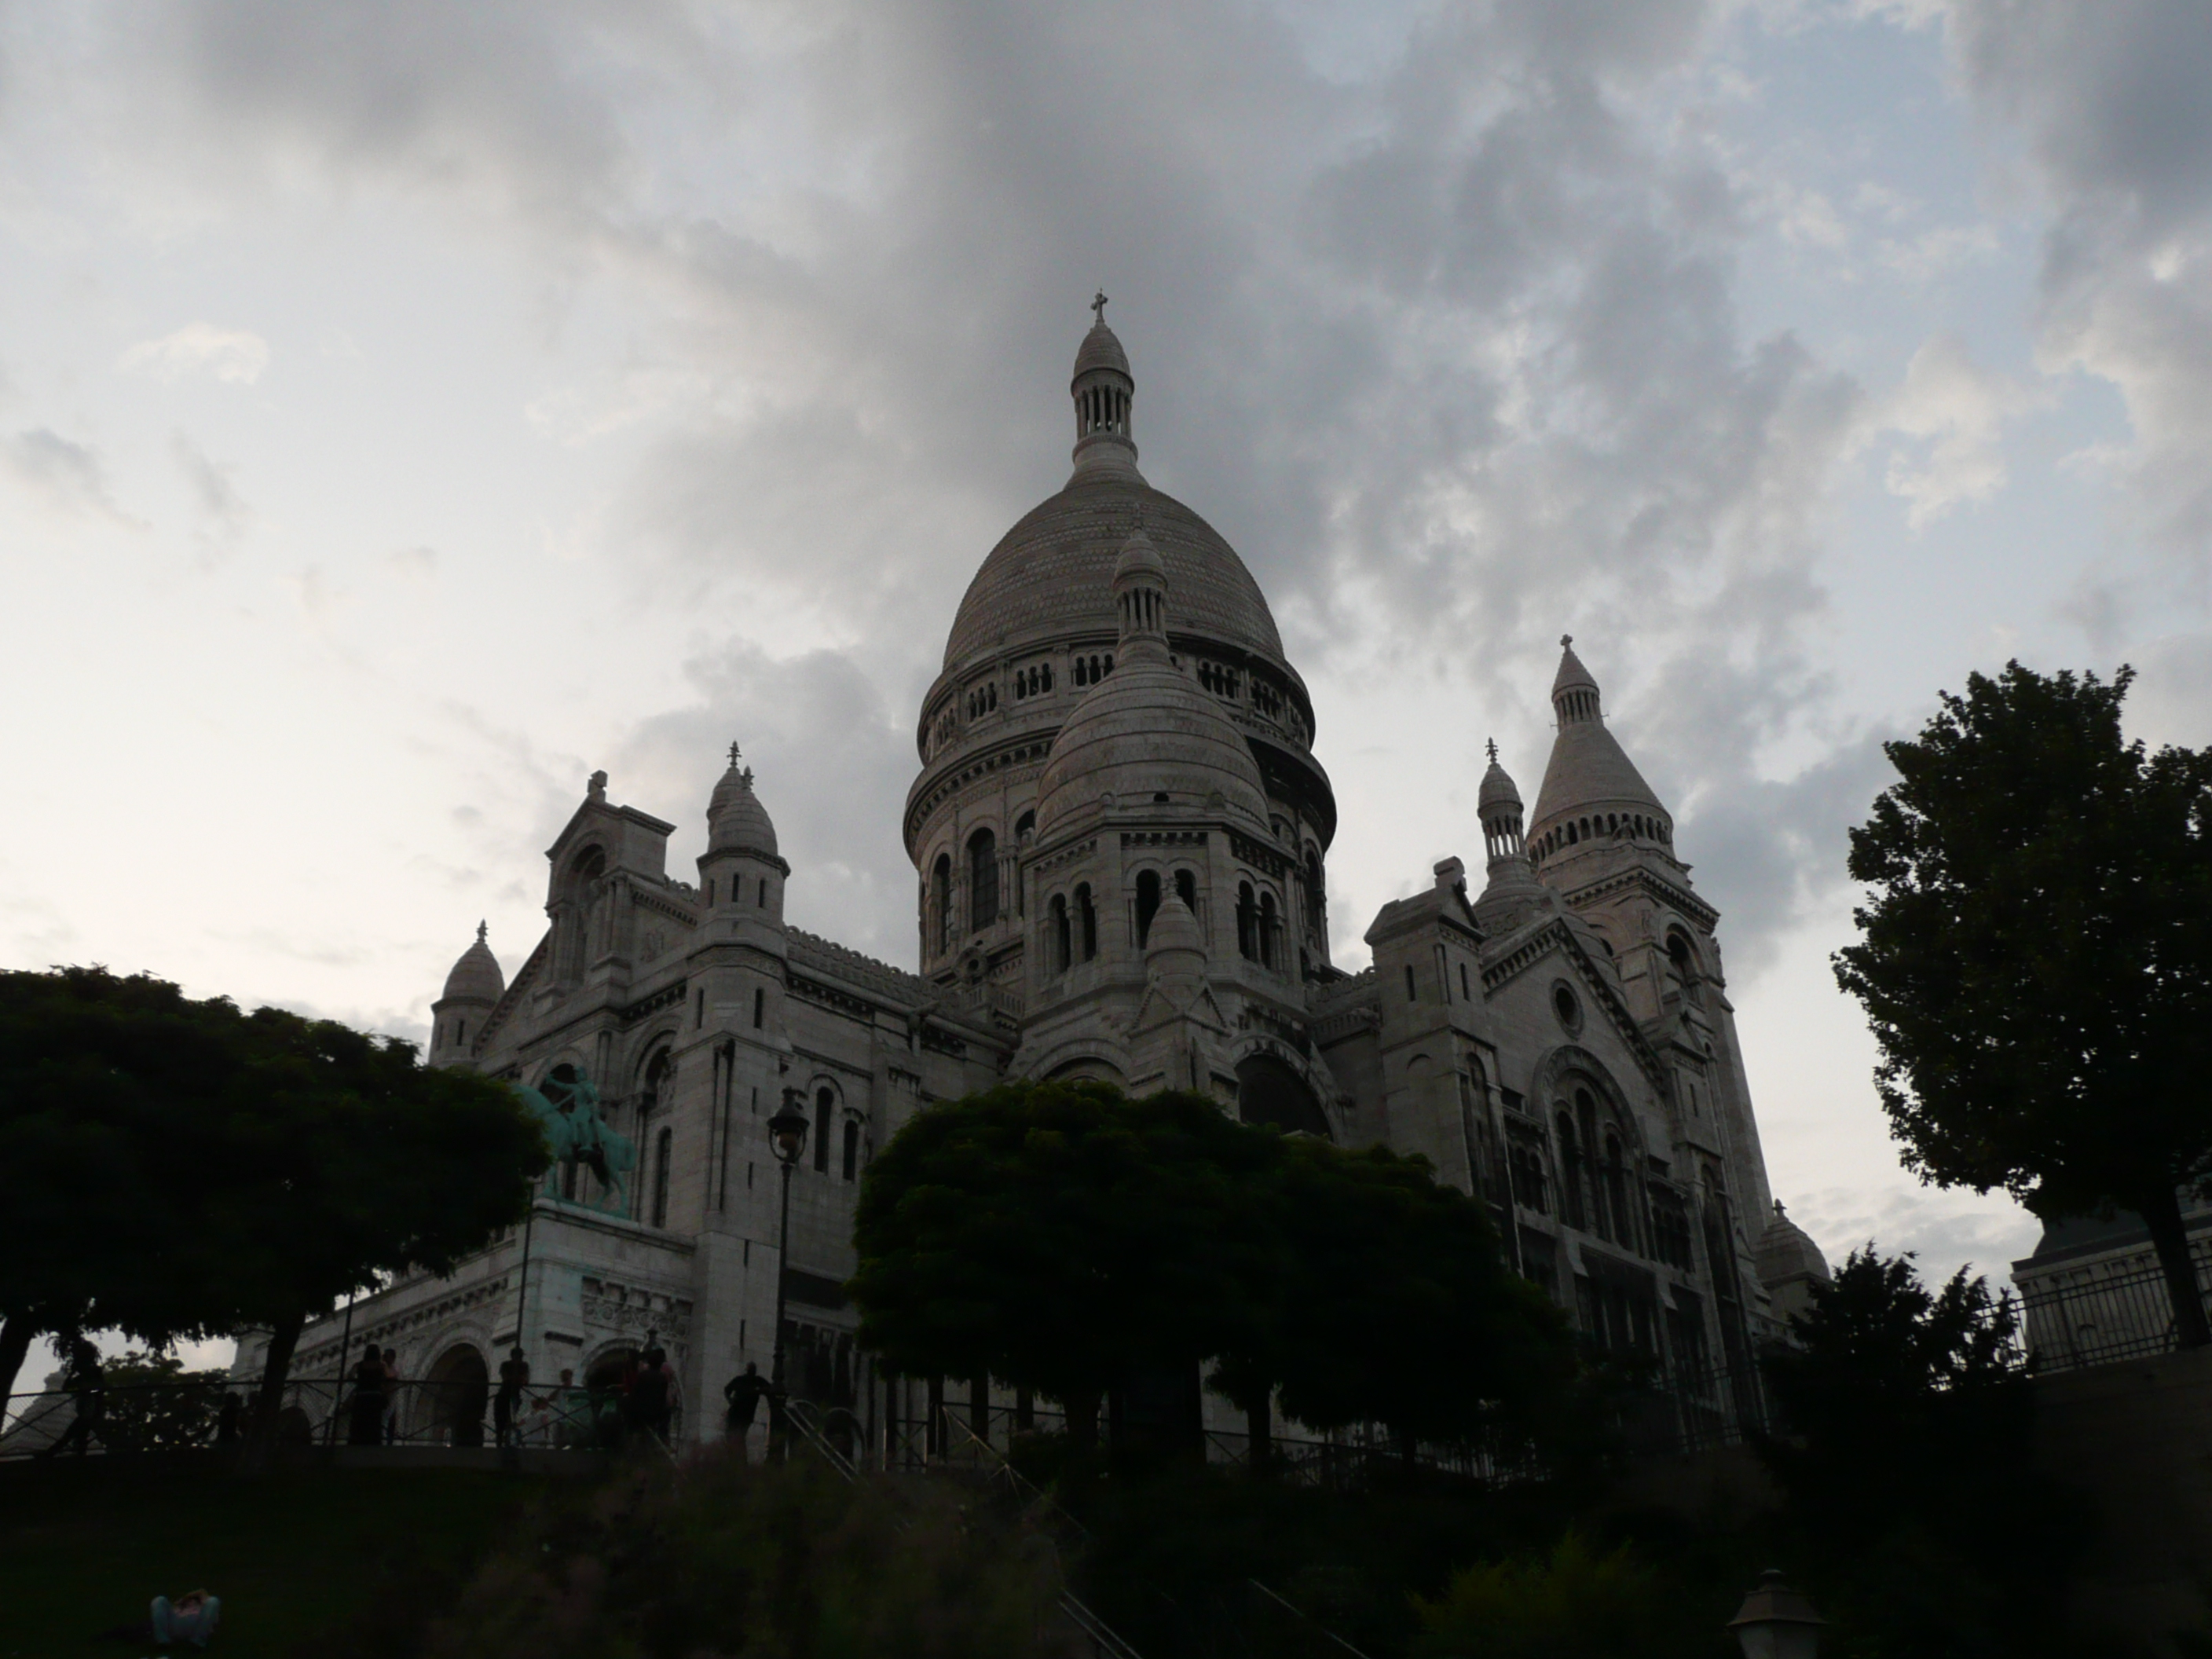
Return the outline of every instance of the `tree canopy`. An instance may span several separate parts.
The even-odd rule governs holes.
[[[1908,1165],[1936,1185],[2006,1189],[2045,1218],[2126,1207],[2143,1215],[2164,1267],[2180,1340],[2194,1346],[2212,1340],[2189,1260],[2178,1194],[2212,1176],[2212,1107],[2202,1084],[2212,1069],[2212,752],[2126,742],[2120,714],[2132,673],[2042,676],[2014,662],[1996,678],[1970,675],[1966,696],[1948,695],[1918,738],[1886,745],[1899,776],[1850,836],[1850,874],[1873,890],[1855,915],[1863,938],[1836,957],[1838,981],[1863,1003],[1881,1053],[1876,1084]]]
[[[541,1131],[510,1089],[470,1073],[422,1067],[413,1045],[267,1007],[245,1015],[226,1000],[194,1000],[151,976],[118,977],[96,968],[0,975],[0,1125],[19,1201],[0,1207],[0,1304],[15,1364],[33,1330],[118,1328],[149,1343],[262,1326],[273,1333],[264,1390],[274,1393],[306,1320],[381,1275],[416,1266],[440,1272],[522,1216],[547,1156]]]
[[[1260,1418],[1276,1389],[1292,1413],[1318,1426],[1382,1420],[1406,1437],[1455,1437],[1479,1425],[1486,1405],[1571,1369],[1564,1325],[1537,1292],[1513,1283],[1479,1205],[1433,1181],[1425,1164],[1379,1151],[1355,1154],[1231,1119],[1208,1097],[1170,1093],[1133,1102],[1102,1084],[1014,1084],[922,1111],[895,1136],[864,1180],[854,1233],[860,1264],[851,1282],[865,1342],[909,1374],[991,1375],[1066,1402],[1073,1432],[1087,1440],[1099,1395],[1133,1370],[1217,1364],[1215,1386]]]

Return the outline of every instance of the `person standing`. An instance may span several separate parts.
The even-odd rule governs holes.
[[[662,1351],[655,1345],[640,1356],[637,1370],[629,1388],[629,1414],[633,1426],[654,1436],[666,1445],[672,1409],[671,1388],[672,1378]]]
[[[104,1411],[104,1378],[97,1352],[88,1340],[79,1334],[71,1340],[70,1369],[64,1386],[73,1400],[74,1415],[69,1430],[40,1455],[50,1457],[73,1445],[80,1457],[87,1453],[91,1437],[100,1431]]]
[[[500,1386],[494,1401],[495,1437],[496,1445],[506,1447],[514,1440],[514,1419],[529,1380],[529,1368],[520,1344],[512,1346],[509,1357],[500,1367]]]
[[[748,1438],[762,1400],[769,1393],[769,1383],[759,1376],[757,1364],[748,1361],[743,1372],[730,1379],[724,1389],[726,1406],[726,1437],[738,1443],[741,1455],[749,1458]]]
[[[386,1374],[379,1347],[372,1341],[365,1346],[362,1356],[353,1370],[354,1392],[350,1404],[347,1443],[350,1446],[375,1446],[380,1443],[386,1402],[385,1386]]]

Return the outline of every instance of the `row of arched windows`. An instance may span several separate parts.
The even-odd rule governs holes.
[[[1097,684],[1114,671],[1114,656],[1109,653],[1092,653],[1087,656],[1079,655],[1073,659],[1072,676],[1074,684],[1079,687]]]
[[[1054,895],[1048,905],[1048,961],[1052,972],[1064,972],[1079,962],[1086,963],[1096,958],[1097,945],[1097,916],[1090,884],[1079,884],[1072,895]]]
[[[994,710],[998,705],[996,682],[986,682],[970,689],[966,700],[967,716],[972,720]]]
[[[1539,861],[1568,847],[1603,836],[1627,836],[1632,840],[1654,842],[1663,846],[1671,844],[1671,827],[1662,819],[1641,814],[1605,813],[1573,820],[1547,831],[1535,843],[1534,853]]]
[[[1256,896],[1250,882],[1239,884],[1237,908],[1237,943],[1240,956],[1270,969],[1279,967],[1282,954],[1280,918],[1273,893],[1262,891]]]
[[[1013,677],[1013,690],[1018,701],[1046,694],[1052,690],[1054,677],[1050,663],[1041,663],[1017,671]]]
[[[742,877],[732,876],[725,890],[731,903],[744,903],[745,896],[744,884]],[[716,878],[708,876],[703,884],[703,900],[706,906],[710,908],[715,903]],[[756,902],[758,907],[766,908],[769,902],[769,882],[764,876],[758,882]]]
[[[968,909],[967,932],[972,933],[995,925],[1001,913],[999,862],[995,835],[990,829],[979,829],[969,840],[965,852]],[[951,856],[941,854],[933,866],[927,893],[931,939],[935,953],[941,955],[955,949],[960,938]]]
[[[1236,671],[1223,667],[1208,661],[1201,660],[1197,665],[1196,676],[1200,687],[1211,693],[1234,701],[1237,696],[1242,678]]]

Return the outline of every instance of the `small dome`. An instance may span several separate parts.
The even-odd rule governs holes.
[[[1075,361],[1072,379],[1079,380],[1087,374],[1099,370],[1109,370],[1133,380],[1129,361],[1117,337],[1103,320],[1103,310],[1098,319],[1083,339]]]
[[[777,855],[776,835],[773,823],[753,791],[753,775],[750,768],[741,768],[737,745],[732,744],[729,767],[717,783],[708,804],[709,853],[727,851],[758,854],[772,858]]]
[[[1039,782],[1037,819],[1041,836],[1063,817],[1111,795],[1115,802],[1230,811],[1261,828],[1269,822],[1264,783],[1249,746],[1218,702],[1173,663],[1167,644],[1168,617],[1173,597],[1157,555],[1140,530],[1124,539],[1113,586],[1121,611],[1120,647],[1114,671],[1084,696],[1051,745]]]
[[[456,962],[446,981],[440,1001],[457,1000],[495,1004],[503,994],[506,985],[502,968],[487,944],[488,925],[480,921],[476,940]]]
[[[1478,815],[1486,817],[1501,808],[1518,813],[1522,805],[1516,786],[1498,759],[1496,747],[1493,742],[1490,746],[1489,765],[1480,786],[1478,802]]]
[[[1755,1254],[1755,1264],[1761,1283],[1770,1289],[1794,1281],[1811,1280],[1825,1285],[1832,1282],[1829,1267],[1815,1242],[1802,1228],[1788,1218],[1783,1204],[1778,1200],[1773,1205],[1773,1216],[1759,1239]]]

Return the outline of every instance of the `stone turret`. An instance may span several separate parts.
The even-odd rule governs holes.
[[[699,982],[694,992],[694,1021],[702,1026],[717,1021],[743,1030],[775,1030],[787,976],[788,942],[784,917],[784,893],[791,866],[778,854],[775,827],[754,790],[754,775],[732,742],[726,770],[712,792],[708,809],[708,846],[699,860],[701,923],[694,945]]]
[[[428,1065],[466,1066],[471,1063],[471,1044],[481,1033],[483,1024],[505,992],[504,971],[488,945],[488,926],[480,921],[475,940],[454,963],[440,997],[432,1006],[433,1031]]]
[[[1488,744],[1489,764],[1479,791],[1478,811],[1487,854],[1487,883],[1474,907],[1475,919],[1487,934],[1495,935],[1510,931],[1548,903],[1548,892],[1536,879],[1526,853],[1522,832],[1522,806],[1516,784],[1498,760],[1497,747],[1494,742]]]

